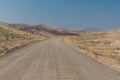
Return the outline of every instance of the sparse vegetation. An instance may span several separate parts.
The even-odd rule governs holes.
[[[101,61],[102,58],[106,60],[103,61],[111,64],[110,60],[111,61],[112,59],[114,63],[112,64],[120,64],[120,38],[119,40],[120,35],[118,34],[120,34],[120,30],[113,30],[111,31],[102,31],[88,32],[79,36],[77,36],[67,37],[63,40],[68,43],[68,42],[71,43],[79,48],[84,50],[88,52],[90,56],[91,55],[95,55],[93,56],[98,60],[100,59]]]
[[[26,45],[32,42],[38,41],[46,39],[46,37],[38,35],[34,35],[30,33],[18,30],[16,30],[12,28],[7,25],[0,24],[0,55],[4,55],[4,53],[8,52],[14,49],[20,48],[21,46]]]

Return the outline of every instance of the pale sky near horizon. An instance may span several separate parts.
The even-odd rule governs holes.
[[[120,0],[0,0],[0,22],[12,23],[16,23],[35,24],[45,24],[51,26],[57,26],[65,28],[70,28],[89,29],[96,29],[100,27],[103,29],[120,28]]]

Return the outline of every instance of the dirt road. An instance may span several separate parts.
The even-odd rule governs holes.
[[[95,61],[84,54],[72,48],[65,44],[59,39],[51,39],[49,40],[41,42],[38,42],[27,47],[14,52],[10,55],[8,55],[2,58],[0,58],[0,80],[120,80],[120,75],[107,67]]]

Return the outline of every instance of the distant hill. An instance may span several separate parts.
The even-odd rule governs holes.
[[[85,31],[79,30],[73,30],[65,29],[57,28],[49,27],[43,24],[35,25],[19,24],[8,24],[9,26],[19,30],[26,31],[34,34],[43,35],[78,35],[84,32]]]

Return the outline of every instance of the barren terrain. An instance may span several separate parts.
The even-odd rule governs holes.
[[[42,36],[34,35],[30,33],[18,30],[16,30],[7,25],[3,24],[0,24],[0,56],[2,56],[6,53],[19,48],[23,46],[27,45],[33,42],[40,41],[46,39],[45,36]]]
[[[79,36],[68,37],[64,39],[64,41],[75,46],[81,50],[87,51],[85,52],[89,54],[88,55],[92,57],[102,63],[110,67],[111,68],[120,72],[120,37],[119,33],[120,35],[120,30],[118,29],[114,30],[106,31],[96,31],[88,32]]]
[[[17,52],[13,52],[13,54],[11,55],[6,56],[0,59],[0,80],[120,80],[120,75],[116,72],[101,64],[92,59],[84,54],[85,53],[80,52],[65,44],[59,38],[57,39],[50,39],[46,41],[40,42],[38,42],[27,47],[19,50]]]

